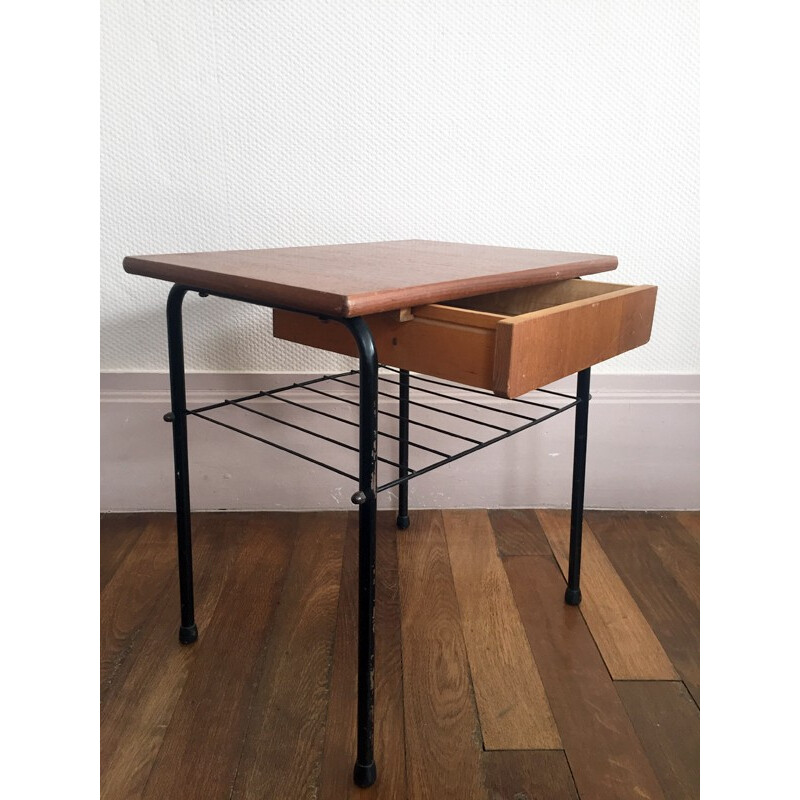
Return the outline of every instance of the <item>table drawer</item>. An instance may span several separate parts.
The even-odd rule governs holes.
[[[576,279],[557,282],[367,316],[381,363],[490,390],[503,397],[515,397],[646,343],[650,337],[657,286],[629,286]],[[345,327],[338,322],[276,309],[273,318],[273,332],[276,337],[352,356],[357,355],[354,341]]]

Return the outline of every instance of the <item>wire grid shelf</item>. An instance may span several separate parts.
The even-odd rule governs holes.
[[[410,392],[408,416],[400,416],[398,400],[400,370],[381,364],[378,381],[378,476],[389,467],[395,478],[377,486],[377,493],[387,490],[526,430],[576,406],[580,401],[577,397],[548,389],[539,389],[521,398],[502,400],[490,392],[411,373],[409,377]],[[358,465],[358,402],[359,371],[355,369],[186,410],[190,416],[236,432],[346,477],[358,484],[358,477],[348,470]],[[399,462],[396,450],[400,440],[397,430],[402,419],[408,422],[409,465],[405,470]],[[301,450],[281,441],[280,431],[300,432],[308,446]],[[332,428],[331,419],[338,424]]]

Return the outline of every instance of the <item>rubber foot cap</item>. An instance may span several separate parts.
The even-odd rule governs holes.
[[[367,765],[356,763],[354,769],[353,775],[355,784],[361,788],[366,788],[372,786],[375,782],[377,778],[377,771],[375,762],[374,761]]]
[[[581,603],[582,597],[580,589],[567,588],[565,595],[565,603],[572,606],[576,606]]]
[[[410,524],[410,519],[408,515],[398,515],[397,520],[397,528],[401,530],[405,530],[409,528]]]
[[[179,639],[180,643],[185,645],[194,643],[198,638],[198,630],[196,624],[187,627],[181,626],[179,632]]]

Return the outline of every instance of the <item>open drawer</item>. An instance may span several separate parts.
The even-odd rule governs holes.
[[[490,390],[499,396],[513,398],[646,343],[650,337],[657,286],[629,286],[576,279],[572,279],[367,316],[381,363]],[[356,345],[346,328],[334,320],[322,320],[308,315],[276,309],[273,316],[273,332],[276,337],[356,357]]]

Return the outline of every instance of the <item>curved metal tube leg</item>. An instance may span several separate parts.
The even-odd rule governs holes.
[[[580,573],[586,458],[589,402],[590,398],[590,367],[578,372],[577,383],[577,396],[580,401],[576,407],[575,416],[574,456],[573,467],[568,583],[565,595],[565,602],[570,605],[579,605],[581,601],[580,580]]]
[[[398,436],[400,440],[399,445],[399,477],[408,477],[409,440],[409,390],[410,382],[408,370],[400,370],[399,377],[399,411]],[[408,481],[399,484],[399,499],[398,506],[397,527],[402,530],[408,529],[410,522],[408,511]]]
[[[166,417],[172,424],[175,480],[176,514],[181,614],[181,623],[178,640],[183,644],[190,644],[197,640],[198,632],[194,617],[194,609],[189,482],[187,427],[182,319],[182,302],[189,288],[175,285],[170,291],[167,303],[167,323],[171,402],[171,414]]]
[[[373,748],[374,714],[374,609],[375,597],[377,477],[376,472],[377,440],[378,364],[374,341],[369,328],[362,318],[341,320],[348,327],[358,346],[360,369],[359,402],[359,491],[356,496],[359,504],[358,675],[357,734],[357,757],[354,769],[354,782],[361,787],[371,786],[377,777]]]

